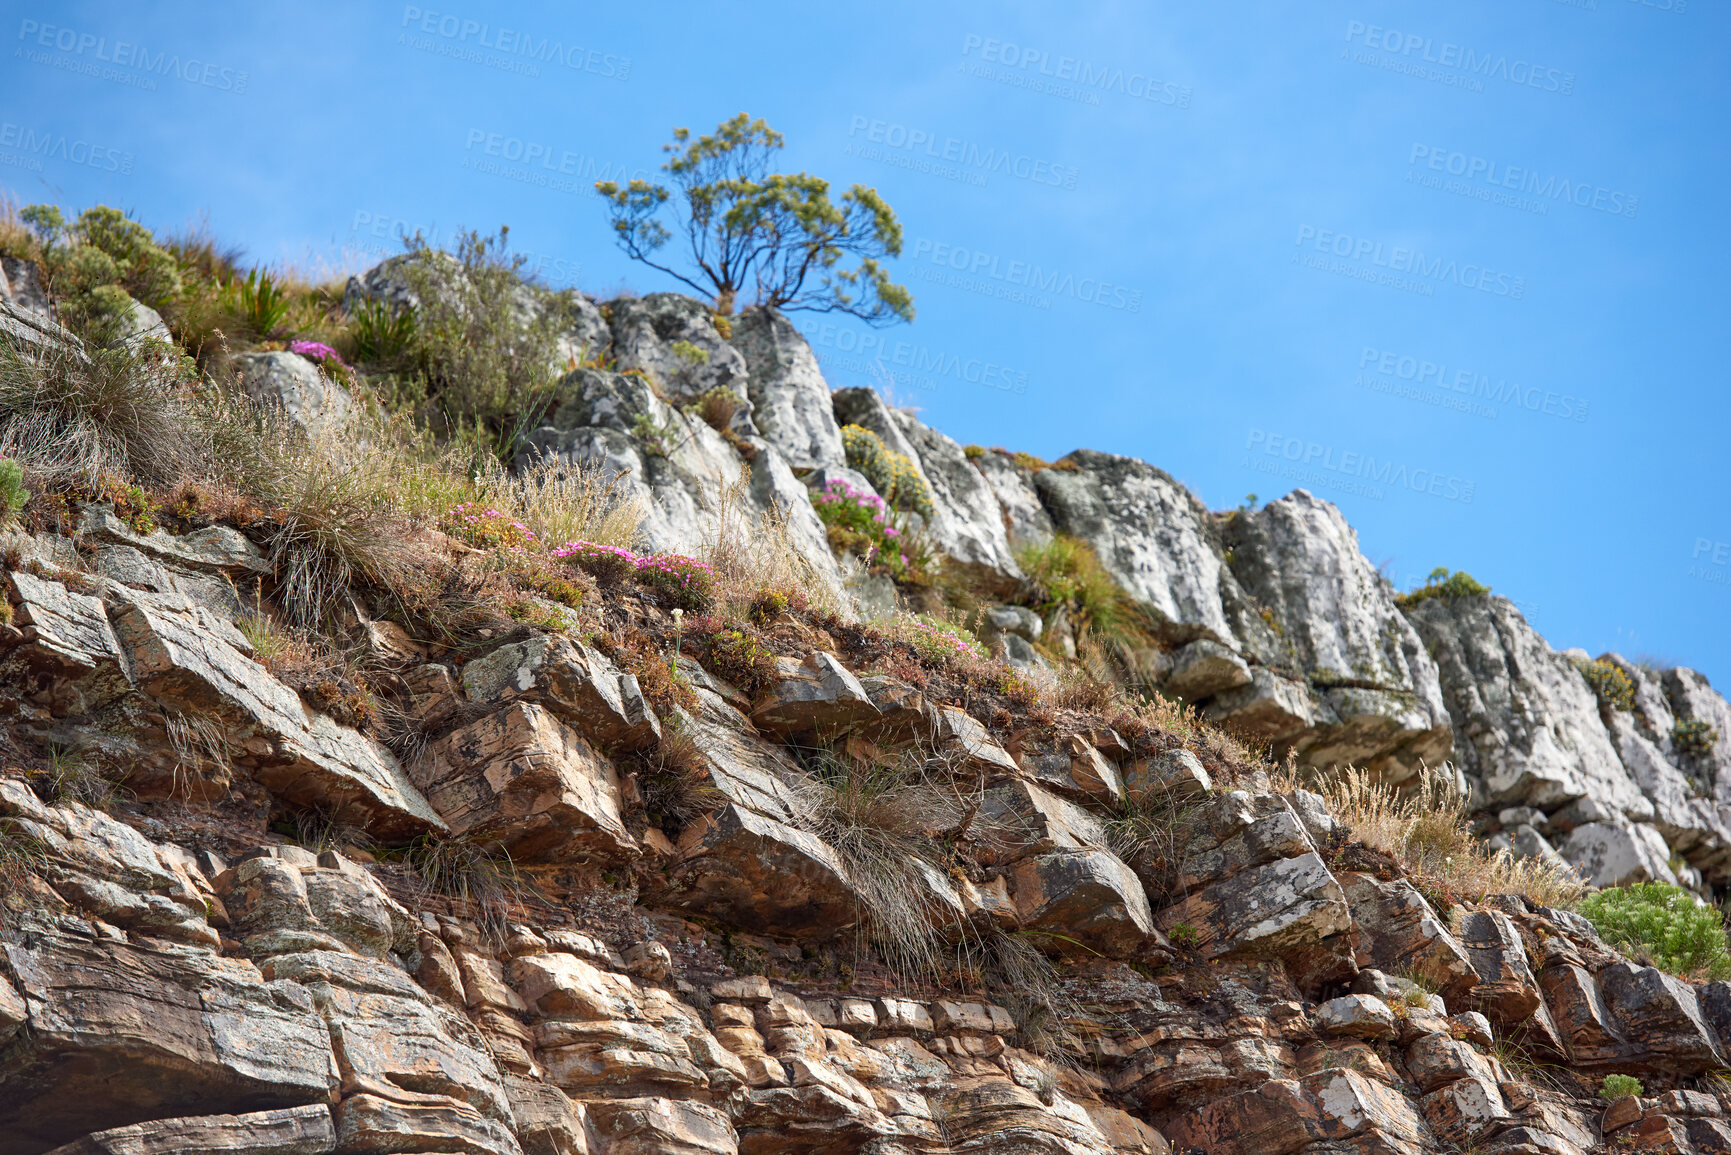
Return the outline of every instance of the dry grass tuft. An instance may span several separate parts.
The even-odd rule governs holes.
[[[1535,859],[1517,859],[1504,850],[1491,853],[1470,829],[1466,797],[1449,781],[1435,771],[1424,771],[1417,789],[1406,791],[1373,780],[1364,771],[1349,767],[1312,783],[1311,788],[1319,791],[1336,819],[1349,827],[1354,838],[1399,860],[1420,888],[1449,902],[1477,902],[1492,894],[1519,894],[1541,905],[1568,908],[1586,893],[1587,886],[1571,868]]]
[[[733,617],[748,615],[755,600],[763,590],[796,589],[805,592],[811,611],[818,614],[842,614],[845,608],[794,545],[788,511],[776,507],[755,514],[744,505],[750,481],[750,466],[742,466],[739,476],[719,486],[710,511],[710,535],[699,557],[715,570],[719,579],[719,604]]]

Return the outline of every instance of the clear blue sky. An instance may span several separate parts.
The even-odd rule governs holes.
[[[258,261],[328,269],[362,267],[405,226],[437,236],[507,223],[550,281],[600,293],[675,287],[614,250],[592,180],[654,169],[673,125],[703,130],[744,109],[787,134],[786,167],[877,187],[901,215],[909,243],[895,271],[914,288],[919,319],[862,348],[859,325],[804,319],[836,385],[885,382],[956,439],[1058,456],[1079,445],[1142,457],[1177,475],[1217,509],[1305,485],[1342,506],[1369,556],[1405,587],[1438,564],[1468,570],[1521,604],[1554,645],[1652,655],[1731,683],[1731,406],[1725,385],[1730,17],[1706,0],[1324,0],[1314,3],[628,5],[16,3],[5,3],[0,182],[22,201],[120,204],[154,227],[176,228],[200,216]]]

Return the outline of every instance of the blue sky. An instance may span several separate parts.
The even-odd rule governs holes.
[[[654,171],[673,125],[703,130],[744,109],[787,134],[786,168],[876,186],[898,211],[909,241],[894,271],[915,290],[917,322],[877,333],[835,318],[802,317],[834,385],[883,383],[956,439],[1057,457],[1078,445],[1138,456],[1165,468],[1219,509],[1302,485],[1342,506],[1369,556],[1406,587],[1437,565],[1466,569],[1517,601],[1553,643],[1691,665],[1731,683],[1731,412],[1724,372],[1731,18],[1703,0],[1321,0],[1315,3],[710,5],[237,4],[230,6],[6,2],[0,93],[0,183],[21,202],[116,203],[158,229],[199,219],[261,263],[292,263],[309,272],[365,267],[407,226],[436,236],[504,224],[549,281],[599,294],[675,287],[614,250],[593,180]]]

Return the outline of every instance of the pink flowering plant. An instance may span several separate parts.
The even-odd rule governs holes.
[[[897,618],[888,632],[911,645],[922,660],[937,663],[946,663],[962,657],[984,658],[988,656],[987,650],[965,628],[924,615],[910,615]]]
[[[463,502],[446,512],[440,527],[447,533],[481,549],[520,554],[540,549],[540,545],[534,532],[510,515],[491,508],[483,508],[474,502]]]
[[[623,547],[605,545],[585,540],[564,543],[553,549],[550,554],[590,574],[604,587],[613,587],[637,573],[641,558]]]
[[[714,605],[718,591],[718,576],[712,568],[702,561],[680,555],[663,554],[638,558],[636,564],[636,581],[658,595],[662,602],[672,607],[694,612],[705,612]]]
[[[886,571],[897,581],[913,581],[922,576],[924,558],[921,550],[909,550],[907,530],[895,524],[891,510],[878,494],[856,488],[843,478],[831,481],[813,497],[814,508],[825,525],[830,546],[837,553],[855,553],[864,558],[870,567]]]
[[[294,340],[289,343],[288,351],[322,363],[331,362],[346,369],[347,367],[336,350],[327,344],[321,342],[305,340]]]

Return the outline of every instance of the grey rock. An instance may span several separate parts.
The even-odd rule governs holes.
[[[520,463],[540,453],[599,467],[618,479],[621,496],[640,498],[647,514],[641,531],[649,551],[699,554],[717,533],[716,510],[723,487],[738,486],[746,462],[713,428],[659,399],[641,377],[595,370],[578,370],[562,378],[550,422],[530,434]],[[756,519],[773,509],[785,513],[789,544],[811,569],[810,578],[845,596],[843,579],[807,492],[776,449],[764,443],[751,464],[747,483],[740,488],[730,531],[747,549],[762,538]],[[653,447],[635,434],[640,417],[664,432],[662,445]]]
[[[172,342],[172,336],[161,316],[156,310],[134,299],[129,298],[130,307],[122,327],[120,339],[128,344],[146,341]]]
[[[1665,671],[1662,680],[1664,694],[1677,722],[1700,722],[1712,730],[1717,739],[1707,754],[1679,755],[1679,765],[1701,782],[1710,783],[1717,801],[1731,804],[1731,704],[1711,687],[1705,675],[1684,666]]]
[[[1033,483],[1034,471],[1016,465],[1010,456],[993,449],[972,461],[989,485],[1003,512],[1008,541],[1013,550],[1042,546],[1051,540],[1055,531],[1051,516],[1047,512]]]
[[[41,311],[20,306],[10,301],[0,301],[0,337],[15,348],[31,354],[60,350],[72,350],[75,357],[84,357],[82,342],[73,334],[59,325],[52,317],[52,311],[45,308]]]
[[[1039,641],[1044,625],[1039,615],[1026,607],[1013,605],[1000,605],[983,610],[979,634],[982,638],[999,636],[1007,634],[1019,636],[1029,641]]]
[[[1590,885],[1606,887],[1653,880],[1676,883],[1675,875],[1668,865],[1670,850],[1660,832],[1650,825],[1619,820],[1584,824],[1573,828],[1560,851],[1563,857],[1575,866]]]
[[[1192,702],[1200,701],[1216,694],[1250,684],[1253,675],[1248,664],[1233,650],[1212,639],[1202,638],[1188,643],[1167,655],[1162,688],[1168,693]]]
[[[732,343],[743,355],[749,378],[748,390],[756,426],[764,438],[777,447],[794,470],[845,466],[845,455],[827,384],[807,342],[788,318],[777,310],[752,307],[734,321]]]
[[[1179,644],[1204,636],[1235,650],[1239,644],[1228,622],[1220,593],[1225,567],[1212,535],[1208,512],[1199,500],[1164,472],[1138,460],[1080,449],[1059,464],[1076,468],[1051,468],[1034,474],[1034,485],[1056,529],[1087,542],[1119,585],[1154,617],[1165,640]]]
[[[1509,831],[1509,849],[1516,858],[1533,858],[1560,865],[1566,862],[1548,840],[1530,825],[1522,824]]]
[[[623,686],[624,675],[605,655],[581,642],[556,636],[539,636],[503,645],[463,666],[462,685],[468,699],[497,705],[521,699],[543,705],[594,743],[609,749],[638,750],[658,740],[661,732],[656,716],[628,706]]]
[[[1382,999],[1373,994],[1361,993],[1345,995],[1328,1001],[1317,1008],[1315,1015],[1317,1029],[1326,1034],[1376,1040],[1393,1038],[1398,1032],[1394,1013]]]
[[[561,296],[560,304],[563,321],[558,337],[556,353],[563,366],[570,368],[573,361],[578,366],[606,355],[611,350],[612,336],[608,323],[594,302],[582,293],[572,292]]]
[[[310,359],[291,352],[275,351],[239,354],[235,359],[240,387],[252,399],[264,405],[280,409],[292,423],[314,437],[340,430],[350,419],[355,407],[347,391],[332,380]]]
[[[1011,871],[1013,898],[1024,928],[1051,932],[1111,957],[1130,957],[1150,945],[1165,945],[1154,925],[1144,889],[1134,873],[1114,855],[1102,848],[1060,851],[1021,859]]]
[[[104,503],[83,506],[79,528],[80,537],[98,542],[129,547],[149,555],[168,566],[219,576],[271,575],[275,570],[261,550],[238,531],[228,526],[213,525],[186,534],[176,535],[157,528],[149,534],[139,534]]]
[[[1307,686],[1293,679],[1282,676],[1263,666],[1251,668],[1251,680],[1241,686],[1215,694],[1204,707],[1204,716],[1212,721],[1229,723],[1247,734],[1276,743],[1291,743],[1310,732],[1318,720],[1317,707]]]
[[[68,590],[64,584],[21,571],[6,575],[15,603],[14,620],[24,643],[7,654],[0,667],[14,686],[34,675],[50,674],[50,681],[41,689],[32,686],[32,694],[56,716],[91,715],[125,695],[132,686],[132,666],[110,624],[100,599]]]
[[[1652,806],[1623,766],[1601,720],[1595,696],[1567,658],[1550,649],[1506,598],[1487,595],[1454,599],[1427,598],[1407,614],[1435,658],[1455,735],[1455,758],[1487,805],[1526,804],[1549,810],[1585,795],[1637,819],[1652,816]]]
[[[608,303],[614,355],[621,370],[636,368],[650,373],[667,396],[682,404],[694,399],[711,388],[722,386],[732,389],[744,402],[750,397],[746,357],[715,330],[709,305],[675,293],[655,293],[639,298],[619,298]],[[674,352],[673,344],[683,341],[700,351],[706,359],[691,361]]]
[[[1526,824],[1542,830],[1548,822],[1543,812],[1533,807],[1522,806],[1506,808],[1500,811],[1497,816],[1498,822],[1505,827],[1513,827]]]
[[[1002,636],[992,643],[993,653],[1015,668],[1029,670],[1046,670],[1051,668],[1051,664],[1023,636],[1012,634]]]
[[[3,300],[13,308],[30,315],[40,321],[54,323],[54,311],[48,295],[41,282],[39,268],[34,261],[22,257],[0,257],[0,284],[4,284]]]
[[[1396,780],[1412,776],[1422,765],[1444,761],[1450,747],[1450,724],[1436,670],[1419,637],[1395,605],[1389,587],[1359,550],[1356,534],[1335,506],[1299,489],[1257,511],[1239,511],[1226,520],[1223,535],[1234,575],[1247,594],[1271,612],[1291,664],[1328,700],[1327,723],[1294,742],[1303,763],[1321,768],[1355,764]]]

